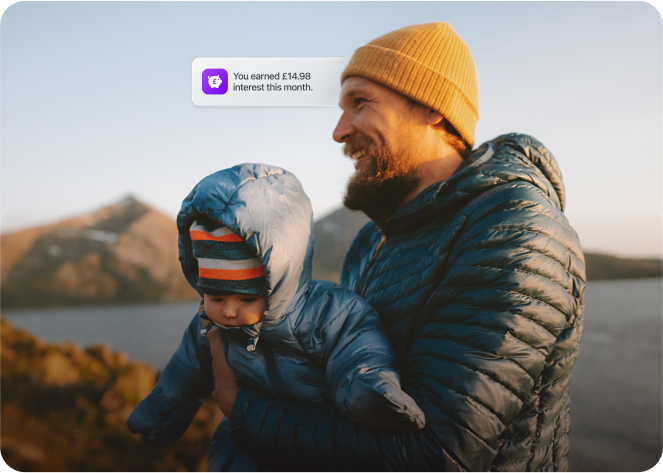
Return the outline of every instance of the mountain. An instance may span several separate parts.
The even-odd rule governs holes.
[[[362,213],[341,208],[316,222],[314,226],[315,239],[316,237],[313,264],[313,276],[317,279],[326,279],[339,283],[344,257],[359,229],[370,220]],[[639,278],[663,278],[663,259],[631,259],[596,253],[586,252],[585,256],[588,280],[626,279]]]
[[[101,209],[91,214],[44,226],[6,234],[0,237],[0,251],[3,259],[0,268],[2,305],[4,309],[33,307],[136,303],[195,299],[197,295],[184,278],[178,260],[177,242],[178,234],[174,220],[131,197],[127,197],[118,203]]]
[[[37,307],[139,303],[197,299],[197,295],[183,277],[178,258],[177,242],[178,234],[173,220],[130,196],[119,202],[90,214],[43,226],[7,234],[0,237],[1,264],[0,268],[2,305],[4,309]],[[370,220],[362,213],[341,208],[314,223],[315,245],[313,261],[313,278],[339,282],[344,258],[356,234]],[[663,277],[662,259],[627,259],[596,253],[585,253],[588,280]]]
[[[369,222],[369,218],[362,212],[351,211],[343,207],[314,223],[314,229],[315,241],[313,261],[313,278],[323,279],[339,283],[344,258],[355,236],[364,225]]]

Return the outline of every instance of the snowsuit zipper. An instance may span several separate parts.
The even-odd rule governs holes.
[[[266,362],[266,369],[268,377],[275,392],[278,397],[287,397],[285,388],[281,379],[271,347],[267,343],[263,342],[259,348],[262,352]]]

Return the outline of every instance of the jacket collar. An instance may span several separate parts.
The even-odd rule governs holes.
[[[471,199],[497,186],[514,181],[523,181],[539,189],[558,210],[564,211],[565,193],[562,176],[555,158],[541,143],[531,136],[512,133],[500,136],[483,144],[445,181],[437,182],[424,190],[416,197],[399,208],[386,223],[375,222],[384,234],[390,234],[410,232],[430,222],[436,214],[451,214]]]
[[[493,143],[485,143],[467,158],[448,180],[437,182],[425,189],[413,199],[397,209],[390,219],[379,227],[383,233],[400,233],[419,226],[429,221],[438,209],[436,202],[448,189],[464,175],[486,162],[493,156],[495,149]]]

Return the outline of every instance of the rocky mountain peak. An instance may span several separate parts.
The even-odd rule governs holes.
[[[144,302],[189,299],[197,297],[182,275],[178,259],[176,226],[174,221],[131,196],[127,196],[118,202],[85,215],[53,224],[3,235],[1,241],[1,251],[3,256],[2,277],[3,308],[19,307]]]

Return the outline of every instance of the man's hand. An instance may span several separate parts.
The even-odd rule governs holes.
[[[230,419],[232,409],[240,387],[239,383],[232,370],[227,363],[224,352],[222,343],[220,339],[218,329],[207,334],[210,345],[210,350],[212,358],[212,363],[215,387],[215,396],[218,404],[221,410],[228,419]],[[199,313],[202,313],[202,304]]]

